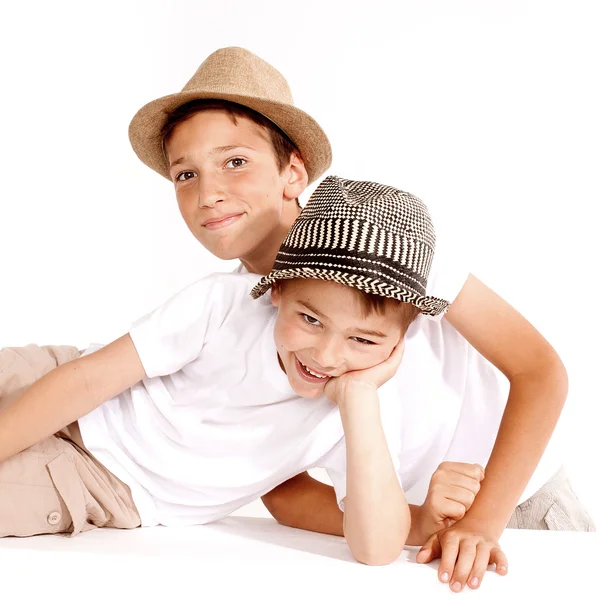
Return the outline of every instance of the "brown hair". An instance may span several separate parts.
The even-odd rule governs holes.
[[[268,132],[275,157],[280,172],[289,164],[291,154],[296,153],[301,156],[297,147],[285,133],[273,122],[259,113],[245,106],[229,101],[213,99],[201,99],[188,102],[178,107],[170,113],[166,122],[161,131],[162,144],[164,153],[165,146],[173,132],[176,125],[187,120],[197,113],[206,110],[221,110],[227,112],[233,123],[237,125],[236,117],[243,117],[247,118]]]
[[[416,306],[408,302],[402,302],[391,298],[369,293],[356,288],[350,287],[356,294],[363,309],[363,313],[366,317],[373,312],[380,314],[384,314],[389,308],[395,308],[399,315],[405,333],[409,326],[416,318],[420,312]]]

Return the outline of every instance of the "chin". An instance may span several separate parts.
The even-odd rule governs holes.
[[[324,388],[322,387],[310,389],[304,387],[299,390],[297,388],[293,388],[296,393],[301,397],[307,399],[314,399],[318,398],[324,394]]]
[[[199,240],[204,247],[212,254],[216,257],[222,260],[230,260],[239,259],[245,253],[238,248],[230,246],[225,247],[221,246],[217,246],[215,247],[211,244],[206,243],[205,244],[203,240]]]

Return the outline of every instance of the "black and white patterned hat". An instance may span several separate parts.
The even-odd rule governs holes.
[[[434,316],[447,311],[450,305],[447,301],[426,295],[427,281],[435,249],[435,232],[431,218],[424,203],[412,195],[389,186],[371,182],[354,181],[328,175],[316,189],[290,230],[279,251],[272,271],[260,280],[250,294],[256,299],[268,290],[276,280],[303,278],[330,280],[374,294],[412,303],[424,314]]]

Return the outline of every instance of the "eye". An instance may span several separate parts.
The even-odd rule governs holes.
[[[301,312],[301,316],[305,321],[306,322],[311,325],[320,325],[320,322],[315,318],[309,315],[302,313]]]
[[[196,173],[192,171],[184,171],[176,175],[176,181],[186,181],[195,177],[197,177]]]
[[[237,157],[239,158],[233,158],[226,162],[226,168],[232,169],[236,169],[246,164],[246,159],[241,158]]]
[[[356,337],[352,337],[351,339],[361,344],[366,345],[375,345],[375,343],[369,340],[363,339],[365,338]]]

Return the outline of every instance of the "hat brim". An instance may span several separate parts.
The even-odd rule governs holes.
[[[208,99],[224,100],[237,103],[252,109],[274,122],[294,143],[299,149],[307,171],[309,184],[316,180],[329,168],[332,158],[331,146],[327,137],[317,122],[305,112],[293,106],[258,97],[224,93],[220,94],[213,91],[189,91],[164,96],[145,105],[134,116],[129,127],[129,139],[135,152],[142,162],[166,178],[170,179],[168,166],[163,153],[161,133],[170,113],[180,106],[193,100]]]
[[[369,277],[328,269],[319,269],[304,267],[292,269],[277,270],[262,278],[251,291],[251,295],[255,300],[268,291],[277,280],[301,279],[316,279],[336,282],[368,293],[390,298],[403,302],[409,302],[418,308],[421,313],[430,316],[436,316],[447,311],[450,305],[448,301],[430,296],[423,296],[411,291],[397,287],[375,277]]]

